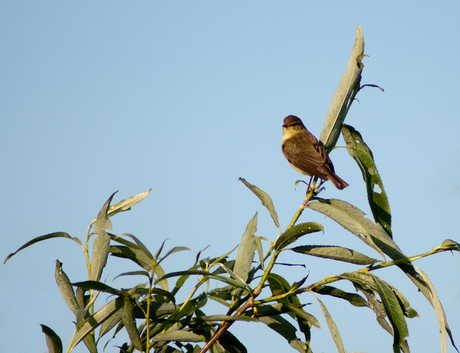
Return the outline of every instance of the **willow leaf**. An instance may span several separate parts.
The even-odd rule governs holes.
[[[243,182],[243,184],[249,188],[260,200],[262,203],[262,205],[266,207],[270,214],[275,224],[280,230],[282,233],[282,229],[279,223],[277,214],[272,200],[270,196],[265,192],[256,186],[251,184],[244,179],[243,178],[239,178],[239,180]]]
[[[360,88],[361,73],[363,68],[361,61],[364,51],[364,37],[360,26],[358,24],[355,42],[350,57],[348,65],[341,79],[331,102],[320,137],[320,141],[324,144],[326,151],[330,151],[335,145],[339,136],[342,124],[345,118],[354,97],[354,95]]]
[[[375,222],[380,223],[390,236],[392,235],[391,226],[391,213],[388,199],[379,173],[378,172],[373,156],[372,152],[363,140],[361,134],[352,127],[348,125],[343,125],[342,132],[349,154],[354,158],[362,172],[363,178],[366,184],[368,200]]]

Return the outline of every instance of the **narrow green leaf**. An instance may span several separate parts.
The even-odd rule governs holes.
[[[147,257],[153,261],[154,257],[144,244],[135,236],[129,233],[125,233],[121,234],[117,237],[129,237],[134,240],[136,244],[138,249],[140,249]]]
[[[298,324],[300,329],[305,335],[306,344],[309,345],[311,337],[310,329],[312,324],[319,327],[319,323],[314,316],[308,313],[303,309],[300,301],[296,294],[289,295],[291,296],[276,300],[288,308],[296,320]],[[283,277],[276,274],[270,273],[267,279],[273,296],[276,296],[288,293],[293,289],[289,284]],[[300,286],[303,281],[299,283],[295,283],[296,287]]]
[[[68,233],[62,232],[56,232],[37,237],[31,240],[22,246],[17,250],[15,252],[11,253],[5,258],[4,263],[5,263],[13,256],[20,251],[38,242],[54,238],[65,238],[70,239],[75,241],[80,245],[82,245],[79,239],[77,238],[71,237]]]
[[[99,326],[122,308],[123,304],[123,298],[118,297],[107,304],[100,309],[93,315],[86,319],[79,329],[77,334],[73,338],[69,346],[69,351],[75,348],[76,345]]]
[[[75,293],[73,289],[72,285],[68,277],[65,273],[62,268],[62,264],[58,259],[56,262],[55,275],[55,279],[59,289],[66,303],[72,312],[76,315],[79,309],[80,309],[76,299]]]
[[[272,200],[268,194],[256,186],[251,184],[244,179],[243,178],[239,178],[239,180],[243,182],[243,184],[249,188],[260,200],[262,203],[262,205],[266,207],[270,214],[275,224],[280,230],[282,233],[282,229],[279,223],[277,214],[273,204]]]
[[[307,246],[299,246],[292,249],[295,252],[313,256],[318,257],[331,259],[355,264],[365,265],[374,264],[380,261],[367,256],[357,251],[350,249],[338,246],[311,245]]]
[[[364,51],[364,39],[361,28],[358,24],[355,42],[350,57],[348,65],[341,79],[331,102],[320,137],[320,141],[324,144],[326,150],[330,151],[335,145],[339,136],[341,126],[352,103],[355,93],[359,90],[362,70],[364,66],[361,62]]]
[[[175,253],[183,251],[192,251],[193,253],[193,250],[187,247],[181,246],[176,246],[178,247],[174,247],[167,252],[158,262],[158,264],[169,256]]]
[[[109,293],[115,295],[120,295],[121,293],[120,291],[101,282],[95,281],[86,281],[82,282],[72,283],[73,286],[79,287],[86,290],[94,290],[102,292]]]
[[[297,339],[296,334],[297,329],[288,321],[282,317],[278,315],[272,316],[263,316],[258,319],[265,324],[273,330],[285,338],[289,342]]]
[[[233,279],[228,277],[215,275],[210,272],[206,271],[196,270],[189,270],[185,271],[181,271],[169,273],[158,279],[155,283],[156,285],[156,283],[165,279],[175,277],[179,277],[184,275],[188,276],[189,275],[201,275],[206,277],[210,279],[214,279],[240,288],[244,288],[239,282]]]
[[[391,213],[388,198],[384,188],[383,183],[379,174],[371,151],[362,138],[361,134],[352,127],[348,125],[343,125],[342,132],[349,153],[356,161],[361,170],[366,185],[369,204],[374,217],[375,222],[380,223],[390,236],[392,235],[391,226]]]
[[[122,290],[122,295],[124,302],[122,309],[122,321],[125,328],[128,333],[130,339],[134,346],[140,351],[144,350],[143,349],[139,333],[136,324],[134,314],[134,306],[133,299],[127,291]]]
[[[98,235],[93,241],[93,248],[91,262],[91,268],[90,279],[95,281],[99,281],[104,267],[105,267],[110,247],[110,237],[107,233],[105,229],[110,229],[112,228],[110,220],[107,216],[107,212],[111,202],[115,194],[114,192],[105,203],[103,206],[96,219],[94,232]]]
[[[326,307],[318,297],[317,298],[317,299],[319,303],[322,310],[324,316],[326,320],[327,324],[339,353],[345,353],[344,346],[337,327],[330,314]]]
[[[62,353],[63,349],[62,344],[62,342],[60,338],[52,329],[45,325],[41,324],[42,330],[46,337],[46,343],[48,348],[48,352],[51,353]]]
[[[117,257],[128,259],[134,262],[141,267],[147,271],[152,271],[152,260],[147,257],[143,251],[138,248],[131,248],[127,246],[117,245],[111,245],[109,251],[109,253]]]
[[[367,300],[368,306],[376,315],[376,319],[380,326],[385,330],[392,335],[393,331],[385,319],[386,317],[385,309],[383,305],[379,300],[376,295],[377,289],[373,280],[373,278],[368,272],[367,274],[356,272],[352,272],[350,273],[346,273],[340,276],[341,277],[350,280],[357,290],[362,292],[365,296]]]
[[[127,211],[131,209],[131,207],[143,200],[146,196],[148,196],[152,189],[149,189],[148,191],[132,196],[121,201],[111,206],[110,207],[107,212],[107,217],[111,217],[117,213]]]
[[[447,340],[446,333],[449,337],[452,345],[459,353],[459,351],[454,342],[452,334],[446,318],[445,312],[435,290],[434,286],[427,274],[420,269],[414,266],[416,269],[422,276],[429,289],[432,298],[431,302],[436,314],[439,328],[440,329],[441,349],[442,353],[447,353]]]
[[[232,321],[256,322],[258,322],[258,319],[248,316],[241,316],[237,317],[228,315],[213,315],[209,316],[204,316],[200,317],[200,320],[211,323],[213,322]]]
[[[373,276],[374,281],[376,285],[378,292],[384,306],[387,315],[393,328],[393,337],[394,335],[393,349],[395,353],[399,353],[401,344],[405,342],[405,338],[409,335],[407,326],[403,312],[396,296],[390,287],[383,281],[379,277]]]
[[[228,268],[225,264],[219,263],[219,264],[224,271],[232,277],[230,278],[232,278],[238,282],[239,284],[237,288],[244,289],[249,289],[249,287],[245,280],[244,280],[233,272],[230,268]],[[217,272],[216,270],[215,272]]]
[[[190,342],[205,342],[206,340],[204,336],[202,335],[198,335],[191,332],[185,331],[170,331],[172,332],[167,332],[163,334],[160,334],[154,337],[153,340],[154,342],[167,341]]]
[[[285,248],[290,244],[294,242],[299,238],[306,234],[308,234],[320,231],[325,231],[322,225],[318,223],[314,222],[308,222],[306,223],[302,223],[294,226],[285,231],[276,241],[274,245],[275,250],[278,251]]]
[[[322,286],[318,288],[315,288],[314,292],[319,293],[317,294],[327,295],[346,300],[347,301],[354,306],[358,307],[362,307],[367,306],[367,304],[366,300],[361,297],[360,295],[353,293],[346,292],[342,290],[335,287],[329,286]]]
[[[245,347],[231,332],[227,331],[219,337],[218,342],[228,353],[247,353],[247,349]]]
[[[254,237],[256,244],[259,259],[259,263],[261,267],[262,270],[264,270],[264,259],[263,248],[261,240],[265,238],[258,236],[256,236]]]
[[[251,268],[256,248],[256,243],[254,235],[257,229],[257,211],[249,222],[244,233],[243,233],[237,254],[233,271],[236,275],[244,281],[246,281],[249,272]]]
[[[290,310],[292,309],[284,304],[276,304],[272,305],[257,305],[258,312],[257,316],[260,321],[264,323],[287,340],[292,347],[303,353],[312,353],[307,343],[303,342],[297,338],[296,333],[297,329],[288,321],[279,314],[281,314],[292,311]]]

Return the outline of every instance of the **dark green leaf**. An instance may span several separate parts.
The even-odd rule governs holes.
[[[62,342],[60,338],[52,329],[45,325],[40,325],[42,328],[42,330],[46,337],[46,343],[48,348],[48,352],[51,353],[61,353],[63,349],[62,344]]]
[[[378,292],[384,306],[387,315],[393,328],[393,337],[394,335],[393,349],[395,353],[399,353],[401,343],[405,341],[405,338],[409,335],[404,315],[400,305],[396,296],[390,287],[383,281],[379,277],[373,276]]]
[[[366,300],[361,297],[360,295],[353,293],[349,293],[335,287],[329,286],[322,286],[318,288],[315,288],[315,292],[323,295],[327,295],[339,298],[346,300],[351,304],[357,307],[360,307],[367,306],[367,304]]]
[[[356,161],[361,170],[366,185],[369,204],[374,217],[375,222],[380,223],[390,236],[392,235],[391,226],[391,213],[389,203],[381,178],[379,174],[371,151],[363,140],[359,132],[352,127],[347,125],[343,125],[342,132],[344,139],[347,144],[347,148],[349,153]]]
[[[310,246],[301,246],[293,248],[292,250],[298,253],[302,253],[308,255],[342,261],[355,264],[366,265],[373,264],[379,261],[354,250],[338,246],[308,245]]]
[[[120,295],[120,291],[101,282],[93,281],[86,281],[82,282],[72,283],[73,286],[79,287],[86,290],[94,290],[102,292],[104,292],[116,295]]]
[[[294,242],[299,238],[306,234],[312,233],[320,231],[325,231],[321,224],[313,222],[309,222],[307,223],[302,223],[294,226],[285,231],[276,241],[274,247],[276,251],[281,251],[279,250],[286,248],[290,244]]]
[[[299,340],[296,336],[296,329],[289,321],[278,315],[273,316],[263,316],[259,318],[261,322],[265,323],[269,327],[276,332],[286,339],[292,347],[303,353],[307,352],[311,353],[311,351],[307,345],[307,344]]]
[[[225,348],[228,353],[245,353],[248,351],[245,347],[233,334],[228,331],[224,332],[219,338],[218,341],[220,345],[224,348]]]
[[[268,194],[256,186],[251,184],[244,179],[243,178],[239,178],[239,180],[243,182],[245,186],[246,186],[260,199],[262,203],[268,210],[275,224],[280,230],[282,233],[282,230],[278,220],[278,217],[272,201],[272,200]]]
[[[122,320],[123,324],[127,331],[131,341],[136,348],[140,351],[144,350],[143,349],[139,333],[136,324],[134,314],[134,306],[133,299],[127,291],[122,290],[122,294],[124,302],[122,309]]]
[[[15,252],[11,253],[5,258],[4,263],[5,263],[13,256],[20,251],[38,242],[49,239],[56,238],[65,238],[70,239],[75,241],[80,245],[82,244],[81,243],[78,238],[74,238],[69,235],[68,233],[62,232],[56,232],[37,237],[31,240],[22,246],[17,250]]]

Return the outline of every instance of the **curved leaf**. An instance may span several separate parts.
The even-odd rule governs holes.
[[[404,315],[398,300],[396,296],[390,287],[383,281],[379,277],[373,276],[374,281],[376,285],[378,292],[384,306],[387,315],[393,328],[393,337],[394,335],[393,349],[395,353],[399,353],[401,345],[405,342],[405,338],[409,335],[407,326]]]
[[[390,236],[392,235],[391,226],[391,213],[388,199],[380,176],[376,167],[372,152],[365,143],[362,138],[361,134],[352,127],[348,125],[343,125],[342,132],[349,153],[356,161],[361,170],[366,185],[369,204],[374,217],[375,222],[380,223]]]
[[[425,273],[420,269],[414,266],[416,269],[422,276],[429,288],[430,293],[432,298],[431,302],[436,314],[440,331],[441,345],[441,353],[447,353],[447,344],[446,333],[447,333],[454,348],[459,352],[459,351],[455,345],[451,331],[447,322],[447,318],[446,317],[445,312],[435,290],[434,286],[429,278],[426,273]]]
[[[307,223],[302,223],[294,226],[285,231],[276,241],[274,245],[275,250],[278,251],[286,247],[290,244],[294,242],[299,238],[306,234],[312,233],[320,231],[325,231],[322,225],[318,223],[314,222],[309,222]]]
[[[66,303],[72,312],[77,315],[78,311],[80,308],[77,302],[76,296],[71,283],[68,277],[65,273],[62,268],[62,263],[58,260],[56,260],[55,277],[56,282],[61,293]]]
[[[65,238],[73,240],[79,244],[80,245],[82,245],[79,239],[75,237],[76,238],[72,237],[67,233],[63,232],[56,232],[44,235],[35,238],[31,240],[22,246],[17,250],[15,252],[11,253],[5,258],[4,263],[5,263],[13,256],[20,251],[38,242],[54,238]]]
[[[150,189],[147,191],[127,198],[111,206],[110,207],[107,212],[107,217],[111,217],[117,213],[127,211],[131,209],[131,207],[143,200],[144,198],[148,196],[152,189]]]
[[[42,330],[46,337],[46,343],[48,348],[48,352],[51,353],[60,353],[63,351],[62,342],[60,338],[52,329],[45,325],[41,324]]]
[[[282,233],[282,230],[278,220],[278,217],[272,200],[268,194],[256,186],[251,184],[244,179],[239,177],[239,181],[242,181],[244,185],[248,187],[261,201],[264,207],[265,206],[266,207],[270,214],[275,224],[280,230]]]

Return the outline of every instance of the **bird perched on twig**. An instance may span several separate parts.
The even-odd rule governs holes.
[[[334,184],[334,186],[341,190],[350,185],[335,174],[333,165],[326,151],[321,143],[305,127],[301,120],[297,116],[290,115],[284,119],[283,128],[283,133],[282,150],[285,157],[293,168],[298,172],[305,175],[314,176],[326,181],[329,180]]]

